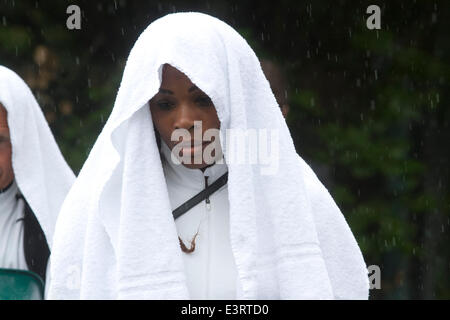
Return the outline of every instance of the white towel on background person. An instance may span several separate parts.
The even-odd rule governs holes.
[[[130,53],[112,112],[65,202],[55,231],[49,298],[58,299],[189,299],[182,257],[151,117],[147,102],[159,91],[163,65],[167,63],[181,71],[211,98],[218,112],[222,133],[228,129],[273,129],[279,132],[279,166],[276,175],[262,175],[259,164],[228,164],[229,175],[228,184],[230,211],[230,239],[240,282],[237,299],[315,299],[344,298],[368,299],[367,270],[360,250],[342,214],[327,191],[308,166],[296,153],[291,136],[255,54],[242,37],[232,28],[218,19],[199,13],[175,13],[156,20],[141,34]],[[226,144],[221,140],[224,154],[227,159]]]
[[[15,73],[4,66],[0,66],[0,102],[6,110],[12,148],[12,164],[17,186],[32,210],[45,234],[49,246],[51,249],[54,229],[59,212],[64,199],[75,180],[75,176],[63,157],[61,153],[45,118],[35,98],[26,83]]]

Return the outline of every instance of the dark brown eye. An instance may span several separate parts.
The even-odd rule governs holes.
[[[211,99],[207,96],[206,95],[204,96],[200,96],[195,99],[195,102],[201,106],[211,106],[212,104],[212,103]]]
[[[174,106],[174,104],[169,101],[165,100],[159,100],[155,102],[155,104],[159,109],[164,110],[169,110],[173,108]]]

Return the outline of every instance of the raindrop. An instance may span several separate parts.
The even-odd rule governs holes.
[[[437,22],[437,15],[434,11],[434,13],[432,13],[431,23],[434,24]]]
[[[378,74],[376,68],[374,71],[375,80],[379,79],[378,78]]]
[[[307,11],[310,17],[312,17],[312,4],[308,4],[307,7]]]

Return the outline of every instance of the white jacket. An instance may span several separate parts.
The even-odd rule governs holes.
[[[230,243],[229,226],[229,206],[227,184],[209,196],[209,206],[205,200],[195,206],[175,220],[178,234],[188,248],[194,235],[198,232],[195,242],[195,250],[190,253],[183,253],[183,259],[185,267],[187,285],[191,299],[236,299],[236,289],[240,287],[236,267]],[[174,164],[170,159],[170,151],[166,144],[162,142],[162,151],[164,158],[163,165],[172,211],[215,181],[227,171],[227,164],[216,164],[206,168],[203,173],[200,169],[190,169],[183,166]]]

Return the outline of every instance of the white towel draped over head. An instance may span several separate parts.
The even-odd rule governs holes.
[[[232,27],[204,13],[172,13],[155,21],[140,35],[129,55],[113,110],[64,204],[56,230],[53,254],[49,298],[189,299],[182,257],[156,141],[148,102],[160,89],[163,64],[170,64],[188,76],[190,80],[209,96],[217,109],[222,132],[228,129],[273,129],[279,132],[279,165],[277,174],[261,174],[260,164],[229,164],[230,239],[241,286],[239,299],[368,298],[367,270],[360,250],[342,214],[327,191],[308,166],[296,153],[291,136],[257,58],[245,40]],[[226,159],[227,153],[226,145],[221,140]]]
[[[49,247],[52,248],[52,240],[56,221],[64,199],[75,180],[75,176],[63,157],[60,151],[44,116],[35,98],[26,83],[15,73],[4,66],[0,66],[0,102],[6,110],[12,148],[12,164],[17,185],[39,222],[45,234]]]

